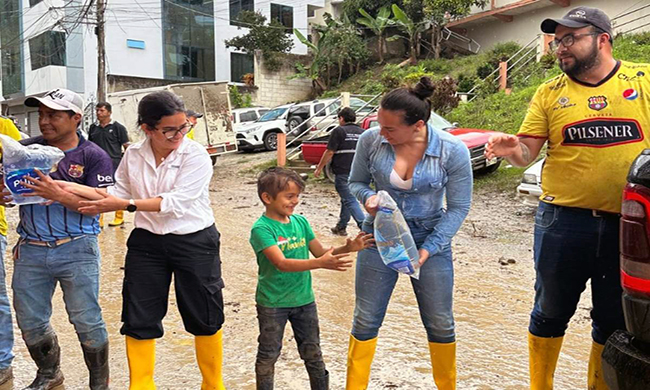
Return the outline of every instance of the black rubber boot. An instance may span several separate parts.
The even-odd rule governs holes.
[[[63,374],[60,370],[60,350],[56,334],[48,335],[48,336],[38,343],[32,346],[28,346],[29,353],[36,364],[38,368],[37,375],[33,382],[23,390],[50,390],[62,384],[64,380]]]
[[[109,390],[109,364],[108,360],[109,354],[109,347],[107,342],[104,346],[97,348],[90,348],[82,345],[83,355],[84,353],[84,359],[89,371],[89,386],[91,390]]]
[[[314,377],[310,375],[309,377],[311,390],[329,390],[329,372],[325,371],[325,376],[319,377]]]

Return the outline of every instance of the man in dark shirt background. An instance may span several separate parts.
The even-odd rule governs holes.
[[[106,151],[111,158],[113,163],[113,174],[114,174],[122,158],[123,152],[129,145],[129,140],[126,128],[121,124],[112,120],[112,106],[107,102],[99,102],[96,106],[97,122],[90,126],[88,135],[88,139],[96,144]],[[120,210],[115,212],[115,217],[113,221],[108,224],[111,226],[121,226],[124,222],[123,215],[124,211]],[[103,213],[100,217],[99,225],[103,228]]]
[[[325,166],[331,161],[331,166],[332,170],[335,175],[335,187],[341,199],[341,207],[339,220],[335,227],[331,228],[332,233],[343,236],[347,235],[346,227],[351,217],[353,218],[360,229],[365,216],[357,200],[350,192],[348,186],[348,179],[359,135],[363,132],[363,129],[355,123],[356,119],[356,114],[351,108],[347,107],[340,110],[338,114],[339,126],[331,132],[326,152],[323,155],[314,173],[315,178],[319,176]]]

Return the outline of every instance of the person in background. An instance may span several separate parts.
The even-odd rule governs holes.
[[[346,237],[347,233],[346,229],[351,216],[354,220],[360,230],[365,216],[357,200],[350,192],[348,185],[348,179],[358,139],[363,129],[355,123],[356,119],[356,114],[351,108],[347,107],[340,110],[338,114],[339,126],[331,132],[326,150],[321,159],[314,173],[314,177],[319,177],[325,166],[331,161],[331,167],[335,175],[335,188],[340,198],[341,203],[339,219],[337,224],[331,229],[332,233]]]
[[[95,143],[108,153],[113,162],[114,171],[117,170],[123,155],[123,151],[127,149],[129,145],[128,133],[125,127],[111,118],[112,114],[112,106],[107,102],[99,102],[96,106],[96,112],[98,121],[90,126],[88,134],[88,139]],[[116,211],[114,220],[109,223],[109,226],[121,226],[124,222],[124,215],[122,210]],[[103,213],[99,220],[100,227],[103,227]]]
[[[138,106],[138,124],[146,136],[143,140],[130,146],[116,172],[116,183],[106,191],[60,182],[65,190],[88,199],[80,210],[87,214],[121,210],[135,212],[135,228],[128,239],[123,287],[122,327],[120,331],[125,337],[131,390],[155,390],[154,376],[156,339],[163,336],[164,331],[162,322],[167,312],[170,284],[173,277],[177,303],[186,331],[194,336],[196,357],[203,379],[201,389],[223,390],[222,365],[222,327],[224,320],[220,251],[220,235],[216,228],[210,201],[209,187],[213,171],[211,161],[205,148],[196,142],[185,137],[191,129],[182,100],[170,91],[159,91],[144,96]],[[175,388],[188,386],[173,384]]]
[[[188,120],[191,124],[192,126],[192,130],[185,136],[188,138],[194,140],[194,128],[196,127],[198,120],[199,119],[203,117],[203,114],[195,112],[196,111],[191,110],[187,110],[186,113]]]
[[[105,390],[109,388],[109,351],[108,338],[99,303],[99,292],[101,259],[97,238],[100,231],[97,214],[84,215],[79,212],[81,198],[63,190],[57,182],[82,184],[91,188],[113,185],[113,164],[108,154],[95,144],[84,139],[79,129],[83,113],[83,100],[77,93],[64,89],[55,89],[38,98],[31,97],[24,100],[27,107],[38,107],[40,136],[21,141],[23,145],[37,144],[55,147],[65,152],[65,156],[58,164],[56,170],[48,176],[36,171],[40,177],[25,184],[35,195],[51,200],[52,204],[31,204],[19,206],[20,220],[17,230],[20,237],[14,249],[14,270],[12,282],[14,306],[17,322],[28,350],[38,369],[36,377],[27,390],[53,389],[65,381],[59,366],[61,352],[56,334],[50,323],[52,312],[52,299],[56,286],[60,284],[69,319],[76,331],[90,375],[90,389]],[[11,200],[5,196],[1,202]]]
[[[636,157],[650,145],[648,134],[650,127],[650,64],[635,64],[616,60],[612,54],[613,32],[610,20],[604,12],[598,9],[581,6],[571,10],[562,18],[544,20],[541,25],[542,32],[556,35],[550,46],[556,55],[562,74],[542,84],[532,99],[525,118],[516,136],[503,134],[491,136],[486,147],[486,157],[505,157],[513,165],[523,167],[535,162],[543,146],[548,142],[548,150],[542,173],[542,193],[536,214],[534,231],[535,299],[530,317],[528,340],[530,372],[530,389],[535,390],[552,389],[554,373],[567,327],[576,310],[587,283],[591,283],[591,299],[592,341],[586,387],[591,390],[609,389],[603,377],[602,354],[607,339],[618,329],[625,329],[619,257],[619,232],[622,195],[630,166]]]
[[[12,363],[14,356],[12,350],[14,341],[11,311],[6,285],[6,271],[4,263],[4,259],[7,246],[8,223],[5,214],[5,207],[0,205],[0,387],[13,378]],[[0,115],[0,134],[8,136],[16,140],[20,140],[21,138],[19,131],[12,120]]]
[[[451,242],[469,212],[472,194],[472,173],[469,151],[460,139],[427,124],[431,114],[431,103],[429,99],[434,92],[430,78],[423,77],[415,87],[394,89],[383,97],[378,114],[380,128],[367,130],[360,136],[350,175],[350,190],[365,207],[370,215],[363,223],[363,231],[372,233],[374,220],[378,207],[377,191],[386,190],[396,202],[406,221],[419,251],[420,274],[418,279],[410,278],[428,341],[433,378],[439,390],[452,390],[456,388],[456,338],[453,311],[453,293],[454,275]],[[383,322],[391,295],[398,278],[398,272],[385,265],[376,246],[359,251],[356,265],[355,282],[356,301],[348,355],[346,390],[361,390],[367,387],[379,330]]]

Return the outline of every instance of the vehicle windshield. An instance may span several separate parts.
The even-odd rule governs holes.
[[[432,110],[430,119],[428,120],[428,124],[430,124],[433,128],[441,130],[446,130],[454,127],[452,124],[445,119],[434,112]]]
[[[279,117],[285,113],[288,108],[289,107],[279,107],[281,108],[276,108],[271,110],[267,112],[258,119],[258,122],[263,122],[275,120]]]

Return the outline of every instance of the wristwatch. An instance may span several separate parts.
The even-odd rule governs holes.
[[[129,204],[126,208],[126,211],[131,212],[135,212],[137,209],[137,207],[134,200],[132,199],[129,200]]]

